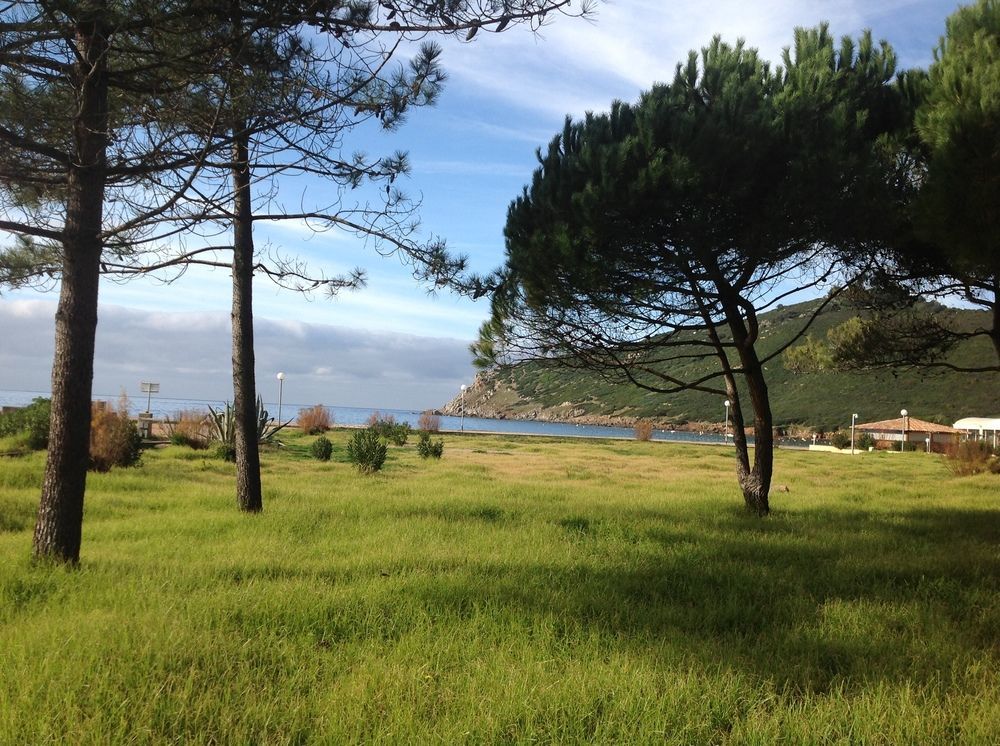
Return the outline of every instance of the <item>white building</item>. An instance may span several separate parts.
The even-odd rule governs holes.
[[[992,418],[969,417],[961,419],[952,425],[955,429],[963,431],[969,439],[983,440],[991,443],[993,448],[997,448],[998,442],[998,433],[1000,433],[1000,417]]]

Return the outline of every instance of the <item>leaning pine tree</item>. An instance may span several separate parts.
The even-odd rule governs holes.
[[[760,312],[826,278],[850,282],[855,257],[865,255],[877,241],[870,207],[887,187],[879,137],[895,125],[894,54],[865,35],[857,46],[845,38],[837,50],[825,27],[810,31],[800,30],[782,68],[774,70],[741,42],[732,47],[717,39],[678,68],[672,84],[653,87],[634,107],[616,102],[609,113],[569,122],[543,154],[530,186],[510,206],[505,231],[507,264],[476,288],[491,287],[493,314],[472,350],[485,365],[535,357],[557,365],[593,369],[629,385],[664,394],[692,388],[732,400],[738,479],[747,507],[758,516],[768,514],[773,455],[772,417],[764,366],[787,346],[762,354]],[[751,411],[755,446],[751,462],[745,428],[745,411]],[[712,372],[693,363],[707,359],[716,361]]]

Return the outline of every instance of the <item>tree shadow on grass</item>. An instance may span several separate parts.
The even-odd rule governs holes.
[[[580,644],[655,660],[669,667],[740,671],[772,682],[778,690],[852,692],[879,682],[936,687],[959,686],[969,670],[990,670],[1000,656],[995,632],[1000,626],[1000,510],[933,509],[894,513],[810,510],[782,513],[763,521],[735,510],[695,519],[639,509],[620,515],[579,513],[550,516],[548,540],[559,547],[540,547],[537,560],[525,559],[524,546],[509,555],[476,556],[475,540],[454,529],[467,522],[477,533],[509,530],[510,513],[485,500],[473,505],[451,506],[439,516],[445,550],[428,556],[403,543],[355,562],[346,557],[305,567],[276,557],[218,567],[215,579],[230,596],[213,601],[215,623],[249,637],[279,634],[308,636],[322,649],[344,641],[374,641],[388,645],[409,635],[497,635],[498,644],[509,645],[511,637],[539,638],[553,656],[568,655]],[[244,587],[253,585],[256,602],[248,604]],[[297,587],[310,589],[300,603],[293,598]],[[421,516],[399,515],[401,522]]]
[[[703,666],[742,669],[796,690],[825,691],[835,685],[848,688],[876,681],[946,683],[975,662],[998,655],[996,631],[1000,615],[1000,563],[996,551],[1000,534],[1000,510],[927,510],[889,515],[826,512],[795,516],[795,527],[780,519],[762,522],[735,515],[706,532],[690,523],[647,532],[658,549],[626,559],[598,547],[575,564],[475,564],[427,583],[400,586],[420,606],[441,617],[466,616],[470,609],[489,609],[530,627],[541,619],[565,629],[566,638],[593,632],[614,645],[653,647],[669,639],[674,654]],[[577,538],[595,533],[595,524],[576,517],[562,526]]]

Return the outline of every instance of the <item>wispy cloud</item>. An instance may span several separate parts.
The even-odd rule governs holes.
[[[466,340],[363,330],[307,322],[258,318],[255,325],[258,388],[267,401],[276,371],[286,372],[285,393],[288,402],[417,409],[441,405],[452,397],[460,384],[472,378]],[[94,389],[97,394],[114,395],[123,388],[136,395],[140,380],[158,380],[164,397],[219,399],[231,398],[229,319],[225,315],[208,313],[159,313],[106,305],[102,310],[97,339]],[[53,352],[55,302],[0,300],[0,328],[5,329],[5,342],[0,351],[0,388],[19,390],[46,390]]]
[[[917,21],[943,28],[944,18],[957,7],[953,0],[891,0],[875,3],[852,0],[776,0],[764,4],[733,0],[720,0],[710,3],[663,3],[657,0],[600,3],[593,23],[559,17],[536,37],[518,30],[499,35],[483,35],[472,45],[448,44],[445,59],[456,85],[462,86],[463,94],[498,97],[516,106],[548,116],[570,114],[577,116],[588,110],[604,110],[615,97],[630,101],[655,82],[672,79],[675,65],[685,59],[689,50],[702,48],[716,33],[731,41],[741,38],[777,64],[782,48],[791,44],[793,28],[828,21],[834,34],[856,34],[867,27],[908,53],[903,60],[906,65],[930,61],[932,49],[910,51],[906,26]]]

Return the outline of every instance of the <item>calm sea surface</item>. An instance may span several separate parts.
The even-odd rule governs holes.
[[[549,436],[633,439],[635,434],[631,428],[581,425],[535,421],[490,419],[466,417],[463,424],[461,417],[441,416],[441,429],[449,431],[471,431]],[[417,426],[420,412],[412,410],[382,409],[327,406],[335,424],[350,426],[363,425],[373,412],[391,415],[398,421]],[[154,417],[160,418],[172,416],[183,410],[204,410],[210,405],[216,409],[225,405],[223,400],[204,400],[164,398],[153,396],[150,407]],[[652,434],[655,440],[709,443],[723,443],[723,437],[718,434],[657,430]],[[50,396],[47,392],[33,392],[0,390],[0,406],[22,406],[30,403],[33,398]],[[311,405],[283,402],[281,412],[282,419],[293,419],[300,409]],[[133,415],[145,409],[146,397],[131,398],[131,407]],[[277,402],[265,402],[264,406],[274,416],[279,412]],[[95,395],[95,399],[105,399],[112,402],[117,401],[117,396]]]

